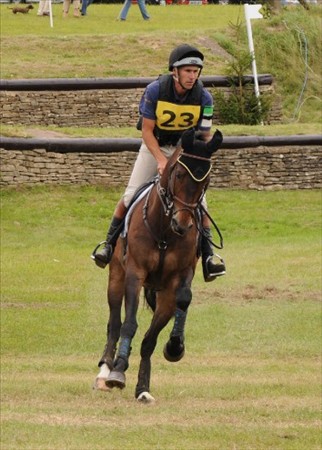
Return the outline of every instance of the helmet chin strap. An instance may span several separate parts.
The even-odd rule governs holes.
[[[177,81],[183,90],[187,90],[188,89],[184,87],[181,82],[178,69],[176,68],[174,68],[174,73],[173,77],[175,81]]]

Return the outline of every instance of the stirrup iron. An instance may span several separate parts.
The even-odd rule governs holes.
[[[95,259],[96,253],[99,248],[107,243],[106,239],[105,241],[100,242],[95,248],[92,253],[91,256],[91,257],[95,262]]]

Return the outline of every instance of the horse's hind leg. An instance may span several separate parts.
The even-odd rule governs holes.
[[[100,371],[96,378],[94,385],[94,388],[100,390],[109,390],[106,384],[109,374],[113,367],[113,362],[118,341],[120,336],[121,322],[121,309],[124,290],[124,274],[121,268],[115,273],[112,266],[111,268],[108,289],[108,304],[110,313],[107,328],[107,341],[101,358],[98,364]]]
[[[119,339],[120,334],[121,322],[121,315],[114,311],[113,313],[111,312],[109,321],[107,327],[107,342],[104,349],[103,354],[98,364],[100,371],[95,379],[94,388],[98,390],[109,390],[106,384],[109,374],[113,367],[113,362],[116,350],[117,343]]]

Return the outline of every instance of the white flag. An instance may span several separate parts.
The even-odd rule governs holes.
[[[246,19],[250,20],[251,19],[262,19],[263,17],[263,16],[259,11],[262,7],[263,6],[262,4],[258,4],[252,5],[246,4],[244,5],[245,15]]]
[[[261,109],[260,99],[259,98],[260,94],[257,73],[257,69],[256,64],[254,47],[252,33],[251,23],[251,19],[259,19],[263,18],[262,14],[258,11],[262,8],[261,4],[254,5],[244,4],[244,10],[245,14],[246,24],[249,46],[250,55],[252,55],[252,66],[253,70],[254,82],[255,93],[258,100],[258,105]]]

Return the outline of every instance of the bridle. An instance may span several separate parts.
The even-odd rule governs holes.
[[[211,170],[211,159],[182,152],[173,164],[171,165],[168,177],[168,184],[166,188],[161,185],[161,177],[156,177],[156,188],[163,210],[160,219],[160,224],[163,224],[163,215],[171,218],[180,211],[187,210],[195,220],[197,223],[196,213],[201,204],[204,195],[209,183],[208,176]],[[197,201],[191,203],[185,201],[176,194],[175,193],[175,177],[173,176],[175,172],[175,168],[178,163],[181,165],[196,182],[206,182]],[[158,244],[159,250],[165,250],[168,244],[165,239],[165,236],[171,225],[171,220],[167,228],[159,227],[162,231],[162,236],[156,236],[152,229],[148,220],[147,213],[149,204],[149,200],[152,190],[150,190],[147,196],[143,209],[143,218],[145,225]],[[209,162],[209,169],[205,175],[201,179],[197,179],[192,173],[188,166],[180,160],[181,156]],[[175,209],[175,202],[183,206],[181,209]]]
[[[192,179],[198,183],[200,183],[207,179],[212,167],[210,158],[207,158],[182,152],[177,159],[170,168],[170,171],[168,184],[168,188],[166,189],[161,186],[161,178],[157,185],[157,191],[166,216],[173,215],[173,214],[183,210],[188,210],[194,217],[196,208],[199,206],[206,191],[209,183],[208,179],[197,201],[192,203],[186,202],[179,197],[175,192],[175,179],[173,176],[175,169],[177,163],[179,163],[188,173]],[[180,159],[182,156],[199,160],[209,162],[209,168],[205,175],[201,179],[197,179],[193,174],[187,165]],[[178,210],[174,210],[174,205],[175,201],[185,207]]]
[[[210,241],[211,244],[217,248],[223,248],[223,240],[219,229],[204,207],[201,202],[209,183],[209,175],[211,168],[210,158],[205,158],[200,156],[192,155],[185,153],[181,153],[179,157],[175,161],[170,168],[170,172],[168,175],[168,185],[165,189],[161,184],[161,179],[158,175],[155,180],[156,190],[162,206],[160,211],[159,234],[155,233],[150,224],[148,218],[148,209],[150,196],[153,189],[150,189],[146,198],[143,208],[143,221],[147,229],[159,248],[159,260],[156,272],[158,274],[162,273],[167,248],[168,248],[167,234],[171,226],[171,222],[174,215],[179,211],[188,210],[192,216],[199,234],[202,235],[203,231],[201,223],[203,214],[207,215],[211,222],[215,227],[220,238],[220,246]],[[175,171],[176,163],[180,163],[194,180],[198,182],[203,182],[206,180],[201,193],[197,201],[190,203],[184,201],[179,196],[175,194],[173,175]],[[202,180],[197,180],[193,175],[191,171],[180,159],[181,156],[198,159],[202,161],[206,161],[210,163],[209,169]],[[179,210],[175,210],[175,201],[184,207]],[[167,227],[163,226],[164,217],[169,217]]]

